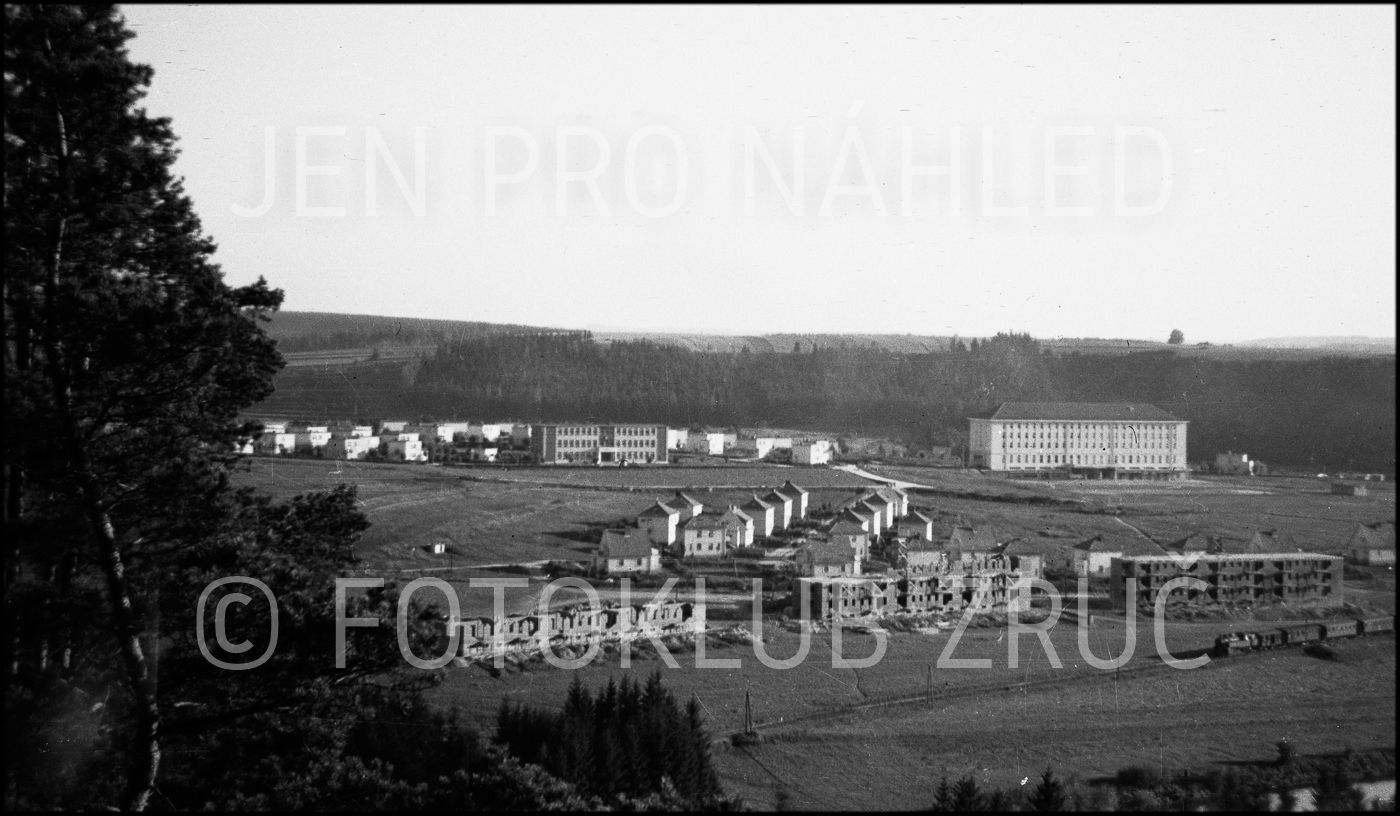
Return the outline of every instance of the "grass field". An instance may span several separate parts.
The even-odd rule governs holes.
[[[1023,636],[1018,648],[1018,668],[1010,669],[1007,638],[994,628],[969,629],[951,655],[960,658],[990,658],[993,667],[987,669],[931,669],[936,696],[979,688],[972,696],[849,712],[849,707],[890,695],[922,695],[932,666],[947,645],[948,635],[891,634],[884,658],[870,669],[833,669],[829,635],[813,635],[808,659],[788,671],[765,668],[748,646],[713,648],[705,657],[741,660],[739,668],[700,668],[692,652],[676,652],[677,670],[655,659],[634,659],[630,671],[643,674],[660,669],[667,686],[702,703],[712,735],[720,739],[743,728],[745,690],[751,694],[756,722],[777,724],[764,729],[764,743],[739,749],[716,741],[716,758],[726,787],[760,808],[772,808],[780,786],[796,809],[905,809],[925,806],[940,775],[960,776],[965,772],[1003,786],[1033,775],[1048,764],[1081,778],[1112,774],[1120,765],[1165,763],[1168,767],[1217,760],[1247,760],[1270,756],[1274,742],[1286,735],[1306,752],[1394,744],[1394,638],[1360,639],[1341,645],[1337,664],[1314,659],[1294,650],[1214,662],[1196,671],[1162,669],[1150,675],[1114,681],[1078,656],[1077,629],[1063,622],[1050,632],[1062,668],[1053,668],[1037,640]],[[533,663],[533,669],[507,668],[498,678],[479,666],[451,672],[432,694],[438,703],[458,710],[489,734],[497,705],[503,699],[555,707],[576,673]],[[1168,624],[1168,644],[1173,650],[1206,647],[1228,623]],[[1097,622],[1088,637],[1095,655],[1104,658],[1123,648],[1123,627]],[[615,655],[577,672],[590,687],[625,673]],[[796,652],[798,635],[765,627],[765,638],[775,658]],[[1131,668],[1156,662],[1150,626],[1140,624]],[[1007,691],[1001,684],[1070,677],[1070,683],[1035,691]],[[845,657],[862,657],[872,652],[874,638],[846,635]]]
[[[726,787],[762,810],[773,808],[779,788],[785,789],[792,809],[898,810],[928,807],[940,776],[970,775],[995,786],[1012,786],[1048,767],[1084,780],[1108,776],[1128,764],[1169,769],[1273,758],[1275,742],[1286,737],[1304,753],[1336,752],[1344,749],[1395,746],[1395,641],[1385,638],[1344,644],[1339,662],[1324,662],[1295,651],[1215,663],[1205,668],[1120,682],[1095,682],[1021,694],[1007,693],[940,706],[887,710],[809,728],[754,746],[718,750],[716,755]]]
[[[1201,477],[1181,482],[1112,482],[1008,480],[967,471],[930,468],[869,466],[864,469],[873,474],[926,485],[951,494],[978,493],[979,497],[912,493],[913,503],[977,523],[992,524],[1000,539],[1054,537],[1058,530],[1070,534],[1062,537],[1073,542],[1097,533],[1136,535],[1135,528],[1162,545],[1196,532],[1246,540],[1258,530],[1275,529],[1291,533],[1299,547],[1325,553],[1339,553],[1358,524],[1395,519],[1395,488],[1392,482],[1374,484],[1368,497],[1332,496],[1328,480],[1293,477]]]
[[[1021,639],[1018,668],[1008,666],[1008,639],[998,628],[970,628],[952,656],[993,659],[989,670],[934,669],[935,691],[958,699],[849,712],[849,707],[889,697],[922,694],[949,635],[891,634],[884,659],[870,669],[833,669],[829,635],[813,635],[808,658],[789,671],[762,666],[751,647],[712,646],[709,658],[739,658],[738,668],[698,668],[694,651],[677,651],[678,670],[639,654],[629,671],[644,674],[661,667],[668,687],[701,701],[712,734],[721,738],[742,728],[747,689],[759,723],[771,723],[761,744],[739,748],[717,742],[716,756],[725,787],[760,808],[772,807],[781,788],[794,809],[906,809],[927,806],[939,776],[971,773],[1001,786],[1052,765],[1086,779],[1131,764],[1174,766],[1269,757],[1274,742],[1286,735],[1306,753],[1394,744],[1394,639],[1363,639],[1342,645],[1338,663],[1323,661],[1292,651],[1214,663],[1203,669],[1111,681],[1078,656],[1077,629],[1063,621],[1050,634],[1064,667],[1055,669],[1033,637]],[[764,466],[606,469],[541,468],[483,469],[256,458],[238,480],[282,497],[354,483],[372,526],[357,546],[364,572],[402,580],[428,574],[446,578],[456,589],[466,615],[489,613],[491,592],[467,588],[466,577],[497,573],[480,567],[553,559],[584,560],[600,527],[624,520],[678,488],[719,506],[789,478],[811,490],[810,507],[837,503],[868,480],[842,471]],[[1147,485],[1009,482],[966,471],[911,467],[870,470],[934,487],[937,493],[911,493],[945,527],[959,521],[993,526],[1000,540],[1017,537],[1074,542],[1097,532],[1174,539],[1194,530],[1243,537],[1262,527],[1289,529],[1303,546],[1335,553],[1357,523],[1394,517],[1394,487],[1382,486],[1367,497],[1334,497],[1313,479],[1214,479]],[[448,670],[431,696],[489,732],[501,699],[558,706],[575,674],[538,663],[494,674],[478,666]],[[1222,630],[1267,625],[1246,620],[1169,623],[1168,644],[1175,650],[1203,648]],[[1346,601],[1394,611],[1394,573],[1377,572],[1370,581],[1348,583]],[[1089,638],[1095,654],[1105,658],[1123,647],[1123,623],[1098,613]],[[793,655],[800,637],[769,622],[764,638],[775,659]],[[594,688],[623,673],[615,654],[577,672]],[[1151,628],[1139,620],[1134,666],[1153,662]],[[529,607],[543,583],[534,578],[526,589],[506,593],[510,612]],[[847,634],[845,655],[858,658],[872,653],[874,636]],[[1006,685],[1062,677],[1077,679],[1048,688],[1007,691]],[[450,544],[448,555],[431,555],[424,547],[437,540]],[[1288,619],[1281,608],[1268,617]]]

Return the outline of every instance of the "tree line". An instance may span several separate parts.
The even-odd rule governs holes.
[[[1195,462],[1211,460],[1216,452],[1242,451],[1271,464],[1300,469],[1395,471],[1395,375],[1394,356],[1293,359],[1214,359],[1159,350],[1113,355],[1051,352],[1026,334],[1003,333],[981,342],[956,340],[938,353],[895,353],[871,347],[811,346],[799,353],[701,352],[648,341],[596,343],[586,334],[520,334],[474,337],[441,344],[430,358],[410,364],[365,364],[344,368],[298,368],[279,375],[276,393],[259,408],[309,416],[506,417],[538,421],[599,420],[663,422],[675,426],[774,426],[889,435],[917,449],[964,445],[969,416],[988,416],[1004,401],[1128,401],[1153,403],[1190,422],[1188,456]]]
[[[698,701],[693,696],[683,708],[662,683],[660,673],[653,671],[644,686],[628,675],[619,683],[610,679],[601,691],[592,695],[576,675],[561,711],[503,701],[498,713],[496,741],[523,762],[539,765],[553,775],[576,786],[581,792],[606,801],[663,794],[709,809],[726,805],[710,757],[709,737],[702,720]]]

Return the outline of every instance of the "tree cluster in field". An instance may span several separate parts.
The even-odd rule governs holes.
[[[800,353],[699,352],[648,341],[597,344],[585,333],[516,333],[443,342],[432,356],[415,364],[358,364],[352,383],[337,370],[300,367],[283,372],[265,409],[311,416],[368,414],[434,417],[501,416],[544,421],[586,420],[663,422],[673,426],[756,426],[836,429],[898,438],[915,450],[966,446],[967,417],[989,415],[1004,401],[1128,401],[1153,403],[1190,422],[1188,455],[1192,462],[1209,460],[1222,450],[1245,451],[1272,464],[1312,469],[1394,470],[1395,358],[1211,359],[1165,349],[1114,355],[1050,352],[1026,334],[1007,334],[933,353],[895,353],[867,347],[813,347]]]
[[[619,683],[612,680],[596,695],[588,692],[576,675],[562,710],[557,711],[504,701],[498,713],[495,741],[523,762],[537,764],[554,775],[576,786],[581,792],[608,801],[665,794],[699,809],[726,806],[711,759],[708,735],[702,721],[699,704],[694,697],[683,707],[663,685],[659,672],[654,672],[642,686],[628,676]]]

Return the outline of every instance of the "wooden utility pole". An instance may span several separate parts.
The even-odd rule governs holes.
[[[746,687],[745,696],[745,733],[751,735],[755,733],[753,721],[750,690]]]

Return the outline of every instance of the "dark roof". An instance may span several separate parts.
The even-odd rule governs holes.
[[[679,524],[682,529],[721,529],[742,524],[739,520],[731,515],[726,520],[725,516],[705,513],[693,517]]]
[[[1074,546],[1074,549],[1089,552],[1120,552],[1125,556],[1136,556],[1163,555],[1167,554],[1165,550],[1154,542],[1137,536],[1123,535],[1124,536],[1098,534]]]
[[[1000,554],[1010,556],[1034,555],[1045,556],[1064,556],[1066,545],[1061,542],[1045,541],[1033,539],[1018,539],[1006,543],[1002,546]]]
[[[801,487],[795,485],[789,480],[775,490],[798,499],[809,492]]]
[[[1103,403],[1071,402],[1007,402],[1002,404],[990,419],[999,420],[1056,421],[1183,421],[1168,412],[1151,404],[1119,402]]]
[[[608,530],[604,532],[600,549],[602,554],[610,558],[650,558],[654,549],[651,542],[641,535],[638,530]]]
[[[848,543],[836,542],[827,542],[817,541],[809,544],[804,547],[801,554],[811,561],[819,563],[849,563],[854,561],[855,552]]]
[[[639,517],[654,517],[661,516],[668,517],[680,514],[680,510],[658,500],[639,514]]]
[[[732,515],[736,517],[741,521],[747,523],[751,523],[754,521],[753,517],[736,506],[729,506],[724,513],[727,515]]]
[[[974,528],[963,526],[959,526],[954,528],[949,538],[949,548],[953,549],[973,551],[990,551],[996,548],[995,534],[988,528]]]
[[[910,523],[923,525],[932,523],[932,519],[918,511],[912,511],[896,519],[897,524],[903,523],[906,524]]]
[[[740,506],[745,509],[751,508],[761,512],[771,510],[773,505],[761,499],[755,493],[749,501]]]
[[[677,501],[682,502],[690,507],[703,506],[703,503],[688,495],[680,491],[676,491],[673,501]]]
[[[840,519],[832,526],[828,532],[834,535],[870,535],[867,531],[858,524],[850,520]]]
[[[1299,549],[1296,545],[1292,536],[1288,532],[1270,529],[1256,532],[1244,550],[1243,553],[1265,553],[1288,552]]]
[[[1360,546],[1372,549],[1395,549],[1395,524],[1391,522],[1380,522],[1372,525],[1359,524],[1353,538],[1356,543],[1352,546]]]

